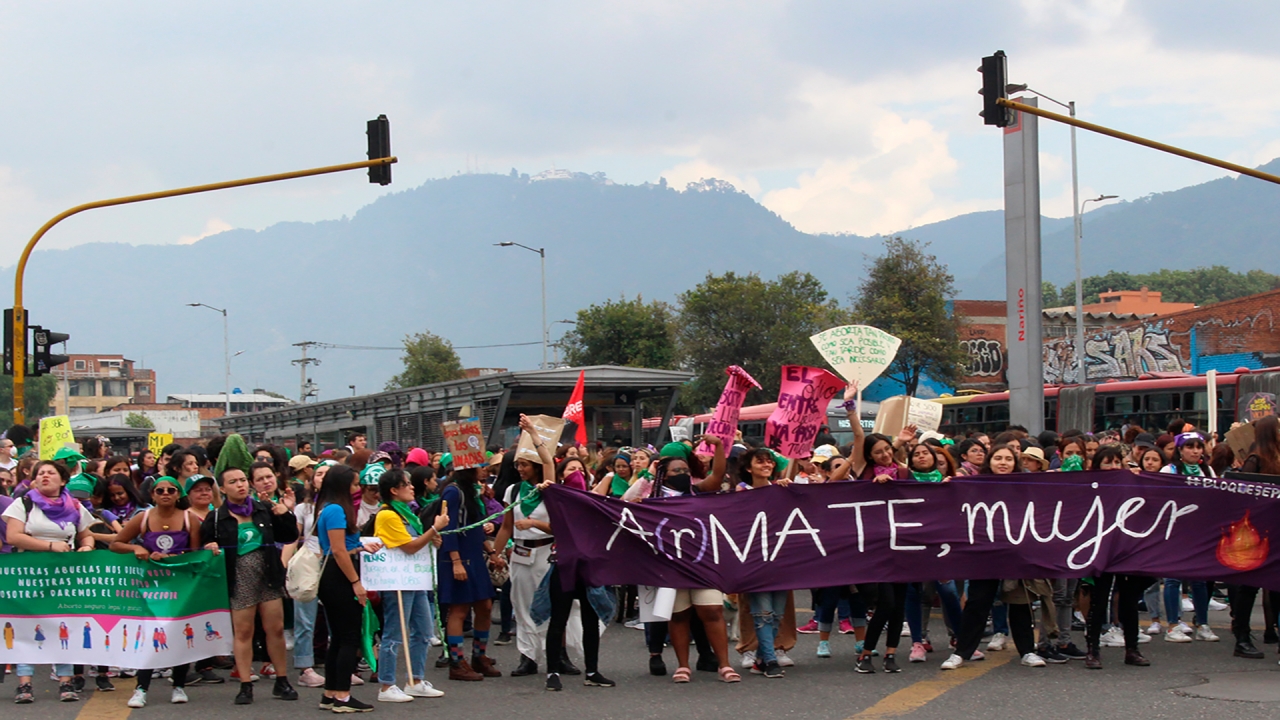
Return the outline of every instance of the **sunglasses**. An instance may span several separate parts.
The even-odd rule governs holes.
[[[179,490],[175,487],[169,486],[158,486],[153,488],[153,493],[160,495],[178,494]]]

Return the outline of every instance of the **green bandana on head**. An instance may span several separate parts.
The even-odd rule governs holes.
[[[186,490],[177,479],[169,476],[161,476],[156,478],[153,484],[153,488],[160,485],[162,483],[167,483],[177,488],[179,497],[185,497],[187,493]]]
[[[692,454],[692,449],[687,445],[681,442],[670,442],[663,446],[659,453],[660,457],[675,457],[688,460]]]

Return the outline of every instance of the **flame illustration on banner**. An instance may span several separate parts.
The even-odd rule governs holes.
[[[1262,566],[1269,554],[1269,538],[1263,538],[1249,520],[1249,513],[1246,509],[1244,517],[1239,521],[1231,523],[1223,533],[1217,549],[1217,559],[1224,566],[1237,571],[1250,571]]]

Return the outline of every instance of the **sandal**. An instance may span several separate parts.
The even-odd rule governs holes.
[[[732,667],[727,666],[719,668],[719,677],[721,682],[728,683],[736,683],[741,682],[741,676]]]
[[[689,683],[691,680],[691,670],[686,667],[680,667],[675,672],[672,677],[674,683]]]

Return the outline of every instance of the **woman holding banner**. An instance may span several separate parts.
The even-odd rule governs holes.
[[[425,679],[429,641],[433,620],[426,590],[396,591],[394,601],[388,592],[383,594],[383,627],[378,659],[378,678],[382,686],[377,699],[381,702],[409,702],[415,697],[434,698],[444,694]],[[379,490],[383,505],[375,517],[374,534],[384,547],[412,555],[419,552],[437,537],[449,520],[443,505],[431,528],[424,529],[422,522],[409,506],[415,499],[414,489],[407,473],[402,470],[390,470],[379,477]],[[398,646],[406,645],[404,632],[408,628],[407,654],[411,670],[404,691],[396,685]]]
[[[7,525],[6,542],[19,550],[30,552],[54,552],[89,551],[95,549],[90,527],[95,522],[89,512],[65,490],[65,486],[69,478],[69,471],[63,466],[50,460],[42,460],[34,465],[30,491],[13,502],[2,514]],[[35,700],[32,685],[34,666],[20,663],[14,668],[19,680],[14,702],[27,705]],[[68,664],[54,664],[53,669],[59,680],[59,697],[62,702],[74,702],[80,699],[72,684],[72,666]]]
[[[152,485],[153,507],[135,515],[124,526],[110,547],[113,552],[125,554],[133,553],[141,561],[157,561],[201,547],[199,519],[193,512],[179,508],[179,500],[186,495],[184,488],[172,477],[162,476],[155,479]],[[189,702],[185,689],[190,663],[183,663],[172,667],[172,686],[171,703],[178,704]],[[127,705],[131,708],[144,708],[154,671],[150,669],[140,669],[137,674],[137,686]]]

